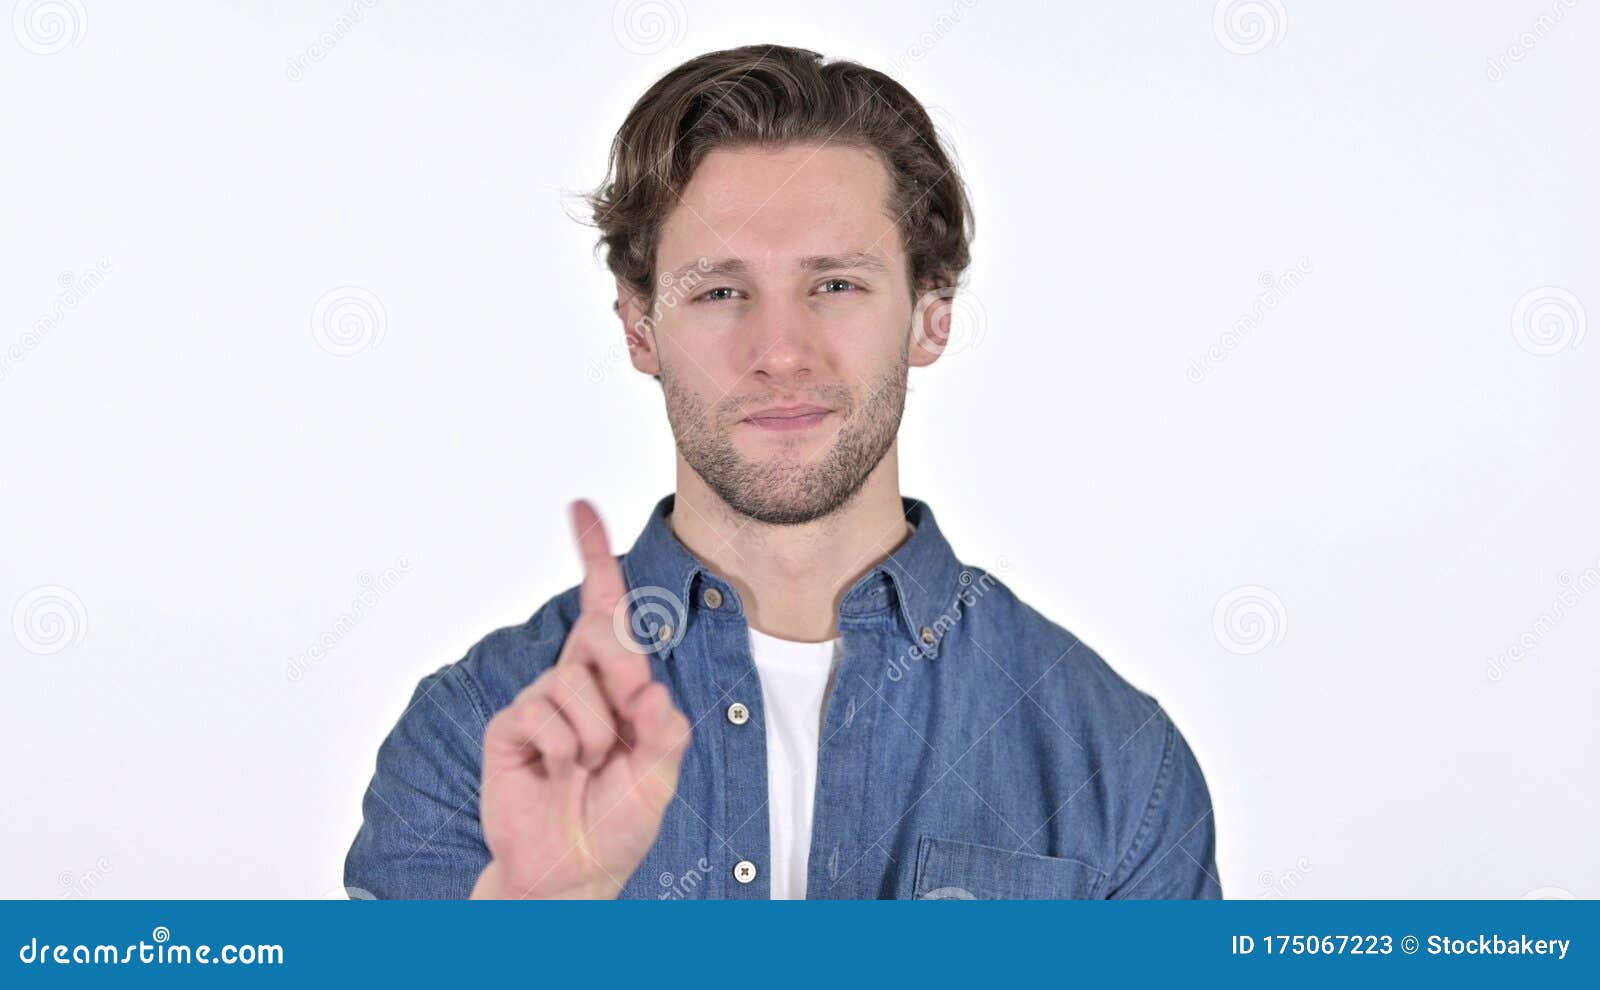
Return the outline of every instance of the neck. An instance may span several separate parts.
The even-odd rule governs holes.
[[[831,515],[803,524],[783,526],[765,524],[734,511],[679,455],[674,509],[669,521],[674,534],[695,555],[736,588],[745,605],[749,624],[763,633],[797,641],[818,642],[837,637],[839,606],[849,588],[903,543],[913,530],[905,518],[899,489],[896,442],[853,497]]]

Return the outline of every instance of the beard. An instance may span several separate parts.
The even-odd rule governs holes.
[[[830,407],[842,417],[833,437],[821,436],[824,449],[804,454],[801,444],[768,443],[774,450],[765,460],[752,460],[741,453],[733,441],[732,430],[748,411],[768,404],[769,398],[730,399],[708,406],[699,395],[683,387],[664,365],[661,370],[668,416],[680,454],[715,493],[737,513],[768,525],[798,525],[831,515],[852,499],[895,442],[903,413],[908,377],[909,344],[893,367],[870,383],[859,397],[844,385],[807,390],[796,399]]]

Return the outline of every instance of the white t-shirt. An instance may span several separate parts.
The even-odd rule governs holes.
[[[805,899],[808,855],[811,837],[821,726],[826,698],[843,653],[843,638],[817,643],[797,642],[770,636],[751,627],[751,652],[761,683],[768,762],[771,861],[771,899]]]

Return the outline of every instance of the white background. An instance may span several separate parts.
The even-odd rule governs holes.
[[[672,446],[657,385],[625,362],[606,273],[571,196],[599,182],[610,137],[646,85],[689,56],[745,43],[793,43],[890,70],[928,105],[955,148],[976,203],[975,265],[952,352],[913,378],[902,441],[903,491],[929,500],[958,554],[1000,577],[1165,704],[1199,756],[1216,804],[1220,873],[1228,896],[1517,898],[1540,887],[1600,896],[1596,778],[1600,581],[1600,290],[1596,286],[1595,3],[1256,3],[1265,21],[1216,19],[1213,4],[882,3],[834,5],[722,3],[582,4],[297,2],[218,5],[80,0],[52,5],[66,20],[0,23],[0,827],[0,896],[319,897],[337,886],[377,747],[421,677],[579,580],[563,506],[580,494],[596,500],[621,551],[672,484]],[[319,298],[354,285],[382,306],[348,344],[312,333]],[[1191,366],[1301,258],[1311,271],[1200,375]],[[402,578],[346,629],[361,583],[405,561]],[[1566,292],[1578,306],[1513,325],[1518,300]],[[1266,626],[1218,633],[1217,612],[1242,595]],[[289,664],[329,638],[335,643],[294,682]],[[1495,680],[1489,664],[1521,640],[1532,645]]]

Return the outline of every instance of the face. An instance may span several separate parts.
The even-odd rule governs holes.
[[[797,524],[830,515],[856,493],[894,444],[904,405],[909,366],[930,364],[938,352],[920,345],[946,329],[948,303],[917,314],[935,325],[913,333],[913,302],[897,219],[888,212],[892,180],[874,153],[860,148],[806,145],[774,150],[718,149],[703,159],[662,230],[656,261],[656,301],[648,321],[641,301],[623,293],[621,308],[636,368],[661,377],[670,424],[682,459],[735,511],[764,523]]]

